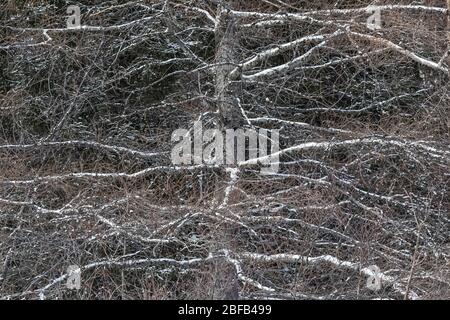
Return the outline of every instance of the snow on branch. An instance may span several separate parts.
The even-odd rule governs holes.
[[[67,33],[81,31],[93,31],[93,32],[97,31],[101,32],[112,31],[121,31],[122,29],[130,27],[137,24],[147,22],[155,19],[158,15],[145,17],[117,25],[105,26],[94,26],[82,25],[78,27],[70,28],[25,28],[6,26],[0,26],[0,28],[6,28],[15,31],[23,32],[32,31],[40,31],[44,34],[49,32],[60,33]]]
[[[318,15],[346,14],[361,13],[370,13],[376,10],[383,11],[401,11],[399,10],[408,11],[420,11],[446,14],[448,10],[442,7],[427,6],[421,5],[368,5],[370,6],[360,8],[340,9],[317,10],[313,11],[307,11],[303,14]]]
[[[274,48],[269,49],[259,53],[252,58],[242,63],[235,69],[231,72],[230,77],[235,78],[240,68],[242,71],[246,71],[256,66],[261,62],[269,58],[277,55],[286,51],[294,48],[303,43],[307,42],[318,41],[323,41],[328,37],[333,35],[331,34],[327,35],[313,35],[300,38],[288,43],[278,45]]]
[[[237,17],[242,18],[266,18],[282,20],[306,20],[309,15],[328,15],[343,14],[366,13],[370,13],[375,10],[386,11],[404,10],[407,11],[421,11],[435,13],[446,14],[448,10],[442,7],[437,7],[418,5],[371,5],[366,7],[361,8],[339,9],[317,10],[306,10],[300,13],[286,13],[282,14],[274,13],[267,13],[244,11],[238,11],[234,10],[230,12]]]
[[[40,177],[37,177],[33,179],[23,180],[6,180],[0,181],[0,184],[13,185],[25,185],[37,183],[46,183],[69,179],[82,179],[86,178],[103,179],[116,179],[121,178],[128,179],[132,179],[144,177],[149,174],[156,172],[166,172],[189,171],[194,171],[200,169],[212,169],[221,168],[217,165],[205,165],[201,165],[189,166],[159,166],[147,168],[143,170],[133,173],[118,172],[112,173],[89,172],[75,173],[70,173],[58,175],[52,175]]]
[[[278,157],[287,153],[315,149],[328,150],[332,148],[365,144],[378,144],[384,146],[394,146],[404,148],[416,148],[420,149],[424,152],[427,152],[430,156],[442,159],[445,161],[450,161],[450,151],[441,150],[425,145],[422,143],[411,141],[403,141],[373,137],[363,138],[340,141],[307,142],[281,150],[276,153],[262,157],[252,159],[245,161],[239,163],[239,166],[255,165],[267,161],[273,157]]]
[[[423,65],[431,68],[435,70],[441,71],[449,75],[449,69],[440,65],[440,64],[419,56],[415,53],[404,48],[386,39],[377,37],[371,35],[363,34],[355,32],[351,32],[348,34],[364,39],[368,40],[374,43],[383,45],[400,53]]]
[[[325,263],[331,264],[339,268],[343,268],[358,272],[368,277],[373,276],[374,272],[369,267],[362,268],[360,263],[353,262],[342,260],[330,255],[326,255],[311,257],[294,254],[279,254],[269,255],[253,253],[243,253],[239,255],[242,259],[248,259],[260,262],[269,263],[277,262],[282,263],[302,263],[314,265]],[[386,273],[379,273],[378,275],[382,283],[387,283],[393,285],[393,288],[403,297],[406,293],[406,291],[396,278],[386,275]],[[418,296],[414,291],[409,291],[408,296],[409,299],[414,300],[418,298]]]
[[[72,140],[68,141],[64,141],[42,142],[34,144],[12,144],[0,145],[0,150],[23,150],[39,148],[48,147],[87,147],[101,149],[111,152],[120,153],[124,153],[144,158],[152,158],[156,156],[164,154],[165,153],[156,152],[154,153],[141,151],[119,146],[108,145],[93,141]]]
[[[319,49],[326,46],[330,40],[330,38],[309,49],[307,52],[300,56],[295,58],[287,63],[270,68],[266,69],[250,75],[243,75],[241,79],[248,81],[253,81],[257,79],[265,77],[269,77],[281,73],[286,72],[298,66]],[[335,37],[342,34],[342,31],[337,31],[331,36]]]
[[[122,260],[119,258],[94,262],[80,267],[82,273],[92,269],[99,268],[125,268],[123,269],[138,267],[159,266],[165,266],[169,265],[181,268],[186,268],[218,258],[211,254],[205,258],[194,258],[187,260],[178,260],[166,258],[150,258],[144,259]],[[0,297],[0,299],[6,300],[14,298],[21,297],[33,294],[37,294],[41,299],[45,299],[45,292],[64,281],[69,277],[69,273],[65,273],[54,279],[43,287],[35,290],[27,291],[14,295],[9,295],[4,297]]]

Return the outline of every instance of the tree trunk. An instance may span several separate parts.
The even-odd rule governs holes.
[[[239,128],[244,124],[243,117],[239,107],[237,91],[237,87],[230,82],[230,74],[235,67],[236,55],[236,45],[238,41],[235,22],[227,9],[219,5],[218,12],[217,23],[215,32],[216,50],[216,59],[215,94],[217,101],[223,127],[226,128]]]

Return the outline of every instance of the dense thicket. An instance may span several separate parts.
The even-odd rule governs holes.
[[[304,1],[294,0],[232,1],[204,0],[80,1],[9,0],[0,5],[0,298],[40,298],[129,299],[152,298],[280,298],[289,299],[450,298],[450,159],[449,30],[447,0],[399,1]],[[204,165],[177,168],[170,161],[172,131],[181,128],[189,129],[199,120],[208,128],[257,128],[280,129],[280,172],[262,176],[257,165],[243,163],[232,167]],[[65,288],[67,266],[82,267],[82,289],[74,292]],[[67,6],[78,5],[82,11],[80,29],[66,29]],[[378,29],[369,28],[367,5],[379,5],[382,26]],[[380,268],[382,288],[376,292],[365,287],[374,264]]]

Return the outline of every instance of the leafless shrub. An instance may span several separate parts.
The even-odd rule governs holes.
[[[66,29],[66,2],[22,0],[0,5],[0,297],[4,299],[217,299],[228,298],[339,299],[446,299],[450,298],[450,201],[449,39],[446,1],[376,1],[382,13],[382,29],[372,30],[367,27],[369,1],[305,1],[290,0],[244,1],[147,0],[126,2],[72,1],[81,8],[81,29]],[[210,128],[281,128],[280,172],[261,176],[258,165],[240,163],[232,171],[222,166],[200,165],[179,168],[171,163],[171,133],[178,128],[190,129],[198,119]],[[70,264],[82,268],[82,288],[75,292],[64,287]],[[380,267],[381,290],[373,291],[366,286],[372,264]]]

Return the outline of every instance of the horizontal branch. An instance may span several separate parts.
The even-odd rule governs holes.
[[[345,33],[343,30],[338,30],[333,33],[327,35],[323,35],[324,40],[312,48],[302,55],[284,64],[263,70],[251,75],[242,75],[243,80],[249,81],[253,81],[258,78],[265,77],[273,76],[275,74],[286,72],[298,66],[305,60],[309,57],[317,50],[321,48],[326,46],[331,40]]]
[[[370,14],[376,10],[383,11],[396,11],[400,10],[409,11],[421,11],[435,13],[445,14],[448,12],[447,8],[418,5],[372,5],[360,8],[342,9],[314,10],[306,10],[301,13],[287,13],[281,14],[275,13],[271,13],[249,12],[232,10],[231,13],[235,16],[241,18],[266,18],[282,20],[306,20],[309,15],[327,15],[344,14],[365,13]]]
[[[316,35],[303,37],[290,42],[278,45],[274,48],[269,49],[264,51],[257,54],[252,58],[242,63],[235,69],[230,73],[230,78],[235,78],[240,68],[242,71],[246,71],[256,66],[261,62],[269,58],[277,55],[286,51],[294,48],[303,43],[308,42],[317,41],[321,41],[325,40],[327,36],[331,36],[331,34],[326,35]]]
[[[449,75],[449,69],[444,67],[438,63],[432,61],[425,58],[421,57],[415,53],[404,48],[386,39],[377,37],[371,35],[363,34],[355,32],[350,32],[350,34],[360,38],[368,40],[375,43],[383,45],[400,53],[423,65],[436,70],[441,71]]]
[[[40,31],[44,33],[52,32],[59,33],[71,32],[84,31],[102,31],[100,32],[109,31],[119,31],[123,29],[143,22],[147,22],[155,18],[159,15],[154,16],[146,17],[128,22],[122,24],[109,26],[94,26],[82,25],[78,27],[68,28],[24,28],[8,26],[0,26],[0,28],[6,28],[14,31],[18,31],[22,32],[27,31]]]
[[[43,142],[35,144],[12,144],[0,145],[0,150],[24,150],[45,147],[88,147],[101,149],[112,152],[119,153],[126,153],[131,155],[140,157],[145,158],[151,158],[165,153],[157,152],[153,153],[141,151],[119,146],[108,145],[93,141],[71,140],[70,141],[50,142]]]
[[[139,266],[158,265],[166,266],[167,265],[183,268],[191,266],[195,266],[200,263],[209,261],[217,257],[211,254],[205,258],[194,258],[187,260],[178,260],[167,258],[156,258],[140,259],[126,260],[114,259],[95,262],[80,267],[81,272],[82,272],[101,267],[114,267],[127,268]],[[41,299],[45,299],[45,292],[56,285],[61,283],[69,277],[69,273],[64,273],[59,277],[54,279],[42,288],[13,295],[2,297],[0,299],[8,299],[20,297],[32,294],[38,294]]]
[[[331,133],[345,133],[349,134],[353,132],[345,130],[340,129],[320,127],[314,126],[308,123],[302,122],[291,121],[282,119],[266,117],[261,117],[259,118],[251,118],[248,120],[252,123],[271,122],[277,122],[283,124],[291,125],[293,126],[297,126],[314,130],[323,131]]]
[[[439,150],[435,148],[427,146],[422,143],[411,141],[406,141],[404,142],[390,139],[390,140],[379,138],[371,137],[369,138],[363,138],[340,141],[307,142],[281,150],[278,152],[262,157],[256,158],[241,162],[237,165],[242,166],[255,165],[259,163],[266,163],[272,158],[281,156],[287,153],[299,151],[303,151],[315,149],[328,150],[328,149],[346,146],[351,146],[363,144],[377,144],[387,146],[393,146],[405,148],[405,147],[412,148],[418,148],[430,155],[430,156],[440,158],[450,162],[450,151]]]
[[[344,268],[358,272],[368,277],[375,276],[375,275],[371,268],[361,268],[361,264],[353,262],[342,260],[330,255],[326,255],[311,257],[293,254],[280,254],[268,255],[253,253],[244,253],[239,255],[242,258],[253,260],[260,262],[272,263],[276,262],[283,263],[302,263],[311,264],[328,263],[340,268]],[[388,276],[384,273],[380,272],[378,276],[382,282],[391,284],[398,293],[404,296],[406,292],[399,284],[395,278]],[[413,300],[418,298],[417,294],[410,290],[408,297]]]
[[[45,176],[27,180],[6,180],[0,181],[0,184],[24,185],[38,183],[42,183],[53,182],[61,180],[62,181],[68,179],[81,179],[85,178],[106,179],[116,179],[120,178],[129,179],[145,177],[147,175],[156,172],[194,171],[194,170],[211,168],[210,169],[220,168],[218,165],[197,165],[193,166],[160,166],[147,168],[143,170],[133,173],[126,173],[122,172],[114,173],[101,173],[93,172],[75,173],[71,173],[59,175]]]

